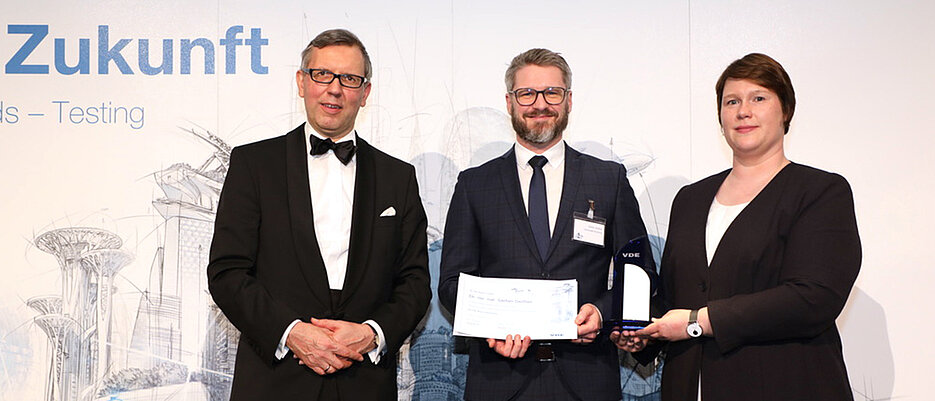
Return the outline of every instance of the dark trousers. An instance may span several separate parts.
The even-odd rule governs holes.
[[[553,362],[539,362],[537,370],[517,396],[511,399],[513,401],[579,401],[579,399],[570,393],[562,378],[557,365]]]
[[[325,375],[322,385],[317,398],[312,398],[316,401],[340,401],[342,400],[338,391],[337,382],[336,378],[331,375]],[[340,299],[341,294],[341,290],[330,290],[332,305],[337,305]]]
[[[317,398],[314,398],[314,400],[319,401],[340,401],[342,400],[338,392],[337,383],[335,379],[331,378],[327,378],[323,381],[321,389]]]

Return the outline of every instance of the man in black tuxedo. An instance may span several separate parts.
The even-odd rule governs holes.
[[[563,57],[547,49],[531,49],[514,58],[506,73],[506,102],[516,133],[516,144],[506,154],[460,174],[449,209],[442,253],[439,299],[450,312],[455,312],[459,273],[488,277],[539,279],[576,279],[578,283],[578,338],[574,340],[544,342],[532,341],[518,333],[505,338],[468,342],[469,361],[465,399],[470,401],[529,400],[621,400],[619,368],[616,349],[600,331],[603,313],[610,313],[611,293],[608,289],[608,274],[613,253],[632,239],[646,234],[637,203],[622,165],[581,154],[564,143],[562,136],[572,104],[571,71]],[[575,219],[590,212],[597,219],[604,219],[603,235],[589,241],[577,240]]]
[[[296,74],[299,96],[303,97],[308,121],[285,135],[235,148],[231,154],[228,174],[220,198],[208,269],[209,289],[216,303],[242,334],[238,349],[231,400],[290,399],[323,400],[396,400],[396,352],[426,312],[431,296],[427,263],[426,216],[421,202],[413,167],[372,147],[354,132],[355,117],[370,93],[371,64],[365,48],[356,36],[343,29],[325,31],[316,37],[302,53],[302,67]]]

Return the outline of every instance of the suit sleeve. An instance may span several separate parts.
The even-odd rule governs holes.
[[[395,354],[428,310],[431,297],[431,291],[428,267],[427,240],[426,232],[427,218],[422,205],[414,169],[410,166],[407,181],[405,185],[405,203],[401,224],[401,234],[402,250],[395,263],[396,270],[392,294],[389,301],[380,306],[372,315],[372,319],[378,322],[386,337],[387,353]]]
[[[480,247],[479,232],[468,198],[466,179],[463,173],[459,175],[448,211],[444,233],[444,245],[442,249],[439,284],[439,299],[442,305],[451,313],[455,312],[459,275],[462,272],[469,274],[477,274],[479,267],[479,251]]]
[[[264,359],[272,363],[276,360],[275,351],[286,328],[296,319],[300,319],[300,315],[275,298],[256,277],[257,250],[259,245],[260,207],[256,184],[257,174],[252,170],[246,154],[238,147],[231,152],[230,165],[219,200],[207,272],[209,290],[214,300],[227,317]]]
[[[813,337],[833,326],[836,318],[842,310],[859,270],[861,251],[851,189],[843,177],[835,175],[831,183],[820,190],[820,194],[801,208],[801,212],[789,231],[779,273],[779,285],[759,292],[744,294],[710,302],[708,308],[716,342],[723,353],[746,344],[793,338]]]

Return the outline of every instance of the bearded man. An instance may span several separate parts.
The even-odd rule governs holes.
[[[610,313],[611,292],[607,288],[608,271],[614,252],[629,241],[646,233],[624,166],[580,153],[567,145],[562,137],[572,105],[571,70],[562,56],[547,49],[531,49],[515,57],[506,71],[506,103],[516,135],[516,145],[505,154],[460,174],[448,212],[438,293],[443,306],[454,314],[460,272],[485,277],[563,280],[576,279],[578,284],[577,340],[536,342],[520,333],[501,339],[472,339],[468,341],[469,356],[465,400],[618,400],[622,399],[616,349],[601,332],[602,311]],[[605,226],[603,240],[588,242],[573,239],[574,219],[577,214],[590,215]]]

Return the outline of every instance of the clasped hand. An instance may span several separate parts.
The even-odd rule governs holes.
[[[326,375],[351,366],[354,361],[363,361],[363,354],[372,350],[374,334],[368,325],[336,320],[311,318],[311,323],[300,322],[293,327],[287,338],[286,345],[293,353],[295,358],[299,360],[299,364],[307,366],[319,375]]]
[[[691,310],[685,309],[672,309],[660,318],[653,318],[651,324],[644,328],[636,331],[614,330],[609,337],[619,349],[630,352],[641,351],[650,340],[678,341],[685,340],[690,338],[687,332],[687,326]],[[710,337],[713,333],[707,316],[707,308],[703,308],[699,311],[698,322],[704,328],[703,332]]]
[[[587,344],[593,342],[598,335],[601,327],[601,321],[600,314],[596,306],[589,304],[583,304],[574,320],[577,327],[578,338],[571,341],[572,343]],[[527,336],[516,335],[507,335],[505,340],[487,338],[487,346],[502,356],[513,359],[521,358],[524,356],[531,344],[531,338]]]

